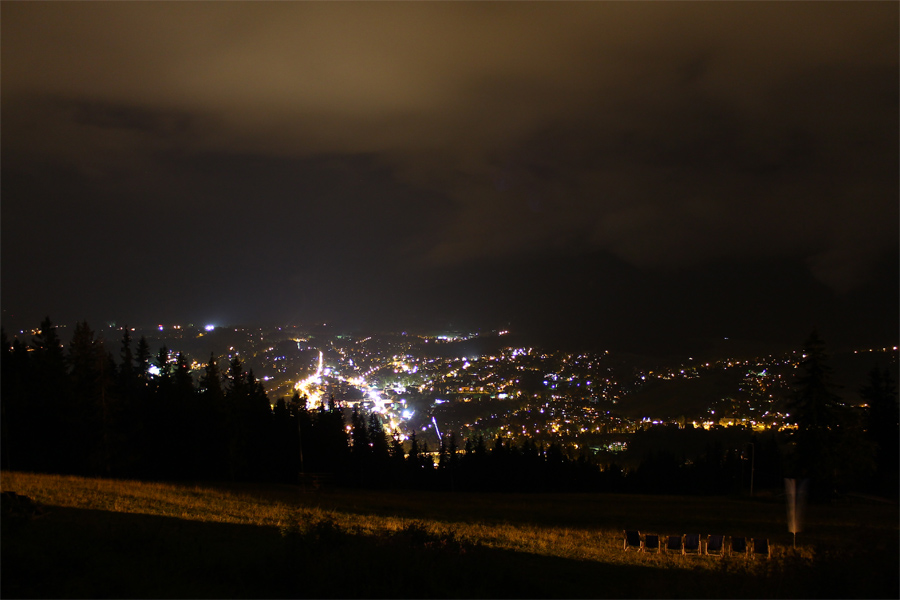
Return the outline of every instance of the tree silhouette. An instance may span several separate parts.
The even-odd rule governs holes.
[[[234,479],[257,479],[269,469],[265,456],[271,451],[271,427],[272,411],[263,386],[255,377],[251,369],[245,373],[241,359],[235,356],[230,363],[227,377],[228,385],[225,393],[227,412],[226,422],[228,434],[229,475]]]
[[[228,415],[223,384],[223,375],[219,367],[216,356],[212,353],[198,381],[198,398],[199,412],[203,415],[202,424],[195,433],[198,446],[196,457],[198,463],[198,470],[213,478],[223,478],[229,476],[228,461]]]
[[[898,492],[898,469],[900,469],[900,413],[896,385],[887,369],[881,370],[876,366],[870,371],[868,381],[860,391],[860,395],[867,406],[865,422],[866,437],[875,447],[876,487],[878,491],[896,496]]]
[[[200,428],[204,416],[200,412],[196,392],[187,359],[183,352],[179,352],[172,370],[170,396],[165,404],[167,413],[171,418],[167,419],[169,427],[170,437],[165,447],[167,472],[180,479],[197,477],[202,466],[197,463],[195,453],[197,439],[192,433]]]
[[[387,483],[390,476],[390,443],[378,413],[373,412],[369,414],[368,423],[368,434],[370,439],[371,449],[371,469],[376,487],[384,487]]]
[[[416,488],[421,484],[423,477],[421,473],[422,469],[422,463],[420,454],[421,450],[416,433],[412,432],[410,436],[410,449],[406,459],[407,468],[406,469],[409,483]]]
[[[28,381],[28,391],[24,400],[28,405],[27,411],[29,418],[22,424],[27,435],[37,435],[36,444],[28,451],[34,453],[32,463],[37,471],[76,472],[76,454],[69,452],[77,442],[77,433],[71,425],[76,416],[72,398],[72,391],[62,343],[50,318],[46,317],[40,324],[40,329],[31,342],[32,350],[27,365],[26,377]],[[8,402],[5,395],[2,402]]]
[[[228,471],[232,480],[245,477],[247,468],[247,446],[248,442],[244,423],[242,419],[242,406],[248,394],[241,360],[236,356],[230,361],[227,376],[227,385],[225,394],[226,412],[226,426],[228,445]]]
[[[138,380],[146,384],[149,380],[150,354],[149,344],[144,336],[142,336],[138,342],[135,355],[135,372]]]
[[[272,466],[272,472],[275,479],[286,483],[295,481],[299,468],[299,434],[296,415],[284,398],[278,398],[272,412],[272,452],[268,459]]]
[[[62,433],[59,412],[62,407],[62,389],[58,390],[57,395],[49,396],[42,400],[41,392],[51,391],[53,387],[47,380],[36,380],[33,376],[42,360],[41,351],[32,346],[31,351],[16,338],[10,343],[4,330],[2,336],[2,361],[0,369],[0,402],[2,437],[3,466],[8,469],[27,470],[47,470],[61,440],[55,436]],[[62,367],[56,377],[57,384],[65,382],[65,371]]]
[[[123,333],[121,345],[121,360],[118,371],[119,376],[120,388],[125,390],[133,388],[135,375],[134,368],[134,358],[131,347],[132,338],[127,327],[125,327]]]
[[[398,431],[394,431],[391,437],[390,446],[390,465],[391,481],[396,485],[409,485],[411,480],[408,474],[407,464],[405,458],[405,450]]]
[[[340,402],[336,401],[333,394],[330,399],[329,410],[319,413],[319,421],[321,436],[323,467],[324,472],[337,474],[344,472],[347,467],[349,450],[349,440],[345,426],[343,408]]]
[[[370,440],[367,422],[364,415],[362,415],[358,404],[354,406],[351,415],[351,462],[355,481],[357,485],[365,485],[369,483],[368,475],[370,471],[370,461],[371,453]]]
[[[867,468],[870,457],[866,456],[857,431],[853,429],[852,416],[837,393],[823,340],[814,331],[805,342],[803,348],[803,359],[800,364],[800,375],[795,382],[788,406],[792,420],[798,425],[792,436],[792,453],[788,456],[787,474],[794,477],[811,479],[811,496],[820,499],[833,494],[837,486]]]
[[[114,363],[104,348],[102,340],[96,337],[85,321],[76,324],[67,358],[70,365],[70,374],[74,396],[74,420],[72,424],[76,431],[76,444],[69,450],[77,465],[77,469],[84,473],[111,476],[113,469],[114,440],[117,436],[115,420],[119,411],[113,390]]]
[[[295,391],[291,400],[292,411],[296,416],[297,420],[298,450],[298,466],[300,475],[305,475],[307,466],[307,455],[306,448],[310,441],[315,440],[312,421],[312,417],[308,408],[308,400],[306,396],[300,397],[299,393]]]

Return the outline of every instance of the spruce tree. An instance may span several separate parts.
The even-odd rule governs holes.
[[[247,393],[242,361],[237,356],[230,361],[227,373],[227,383],[225,396],[226,402],[227,458],[229,476],[234,480],[245,477],[247,469],[247,438],[245,425],[241,409],[246,398]]]
[[[76,325],[67,355],[74,395],[74,424],[77,443],[70,450],[70,455],[77,463],[74,468],[79,472],[93,475],[97,474],[112,475],[113,448],[115,435],[115,420],[118,413],[113,391],[113,376],[114,364],[104,348],[102,340],[96,337],[85,320]]]
[[[308,400],[306,396],[300,397],[299,393],[295,390],[292,397],[291,404],[291,410],[296,415],[297,423],[297,430],[298,442],[297,446],[299,473],[301,476],[305,475],[307,467],[307,455],[306,448],[310,441],[314,440],[314,433],[312,427],[312,416],[308,408]]]
[[[385,474],[389,455],[389,441],[378,413],[373,412],[369,414],[368,425],[368,433],[372,450],[372,459],[374,470],[381,474]]]
[[[460,465],[459,448],[457,438],[455,432],[450,432],[449,437],[449,441],[447,450],[449,459],[449,466],[450,488],[452,492],[456,489],[456,481]]]
[[[371,452],[369,431],[365,416],[361,413],[358,404],[353,408],[351,415],[351,456],[355,466],[360,469],[365,469],[368,465],[368,458]]]
[[[882,370],[877,366],[870,371],[868,383],[860,390],[860,395],[866,406],[865,430],[867,439],[875,446],[875,485],[877,491],[895,496],[898,492],[898,470],[900,470],[900,411],[896,386],[888,370]]]
[[[120,387],[124,390],[129,390],[133,388],[134,376],[134,358],[131,347],[132,338],[127,327],[125,327],[122,338],[119,369],[118,368]]]
[[[173,371],[173,383],[176,393],[179,397],[179,400],[190,398],[194,393],[193,381],[187,359],[183,352],[179,352],[177,356]]]
[[[841,434],[849,434],[848,412],[837,392],[837,387],[832,380],[833,371],[829,364],[824,342],[815,330],[805,342],[803,348],[803,359],[799,365],[800,374],[796,381],[788,404],[790,419],[798,426],[791,436],[792,450],[786,470],[790,477],[811,479],[811,496],[820,499],[833,494],[841,478],[841,472],[846,470],[843,466],[847,459],[848,444]]]
[[[228,414],[223,386],[223,376],[220,370],[215,355],[211,352],[209,360],[199,380],[199,394],[198,401],[203,418],[201,427],[197,432],[199,450],[197,454],[199,472],[210,478],[225,478],[228,474]]]
[[[287,483],[293,481],[298,471],[298,433],[295,414],[294,416],[284,397],[277,399],[272,411],[272,451],[267,460],[272,466],[272,473],[276,480]]]
[[[173,477],[181,479],[187,478],[194,479],[198,477],[199,466],[196,459],[197,439],[194,433],[201,428],[203,418],[197,399],[189,364],[183,352],[178,352],[172,372],[171,399],[168,407],[171,415],[177,415],[170,424],[170,437],[166,445],[167,471]]]
[[[415,487],[419,487],[421,480],[421,466],[420,447],[415,431],[410,434],[410,449],[406,459],[406,467],[409,483]]]
[[[390,446],[390,471],[392,479],[395,484],[408,485],[410,480],[405,459],[405,450],[399,434],[395,429],[391,437]]]
[[[149,345],[145,337],[141,336],[136,348],[135,359],[135,373],[138,380],[146,384],[149,378],[150,357],[151,357]]]
[[[27,433],[28,451],[20,450],[17,456],[30,462],[35,471],[73,472],[75,455],[69,452],[77,442],[78,432],[73,429],[72,422],[76,417],[72,400],[72,394],[64,350],[55,326],[47,316],[41,323],[39,331],[31,340],[31,350],[28,354],[26,376],[29,381],[23,399],[26,404],[27,425],[23,424]],[[5,395],[1,402],[9,401]]]
[[[169,388],[172,382],[172,368],[169,362],[169,351],[164,344],[159,350],[155,358],[155,365],[158,371],[153,379],[154,386],[158,392],[164,395],[168,401]]]
[[[0,364],[0,418],[3,467],[7,469],[26,470],[44,470],[44,456],[50,457],[47,446],[51,439],[51,432],[57,431],[55,419],[47,410],[54,402],[55,398],[48,398],[41,402],[35,392],[43,383],[33,377],[35,352],[29,352],[27,347],[17,339],[9,340],[3,330]]]
[[[211,406],[216,402],[221,402],[224,396],[222,385],[222,375],[215,356],[212,352],[210,358],[199,381],[199,387],[201,394],[206,395],[211,401],[207,407]]]

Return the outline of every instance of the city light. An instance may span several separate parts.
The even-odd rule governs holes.
[[[335,399],[337,406],[377,415],[387,434],[404,436],[418,429],[430,445],[452,432],[460,440],[480,435],[494,436],[499,433],[516,445],[526,438],[545,443],[558,440],[567,448],[581,447],[609,453],[607,434],[632,434],[640,430],[671,427],[712,429],[741,428],[750,431],[776,431],[797,427],[779,408],[792,384],[793,371],[800,363],[802,352],[752,360],[726,357],[698,364],[693,357],[685,363],[617,371],[612,368],[621,358],[611,357],[609,351],[579,354],[524,347],[505,347],[482,355],[469,353],[458,357],[436,356],[426,350],[423,342],[437,339],[407,334],[399,345],[390,338],[338,336],[321,341],[297,332],[283,334],[236,328],[247,335],[247,342],[232,341],[224,354],[230,359],[239,357],[256,372],[273,400],[283,393],[296,391],[312,410],[328,406],[328,397]],[[695,413],[676,418],[663,406],[649,406],[639,418],[620,415],[618,405],[642,389],[719,374],[723,369],[735,373],[735,387],[731,392],[710,398]],[[317,345],[315,363],[308,365],[313,342]],[[166,332],[180,333],[176,326],[164,326]],[[190,363],[194,372],[204,367],[195,361]],[[152,364],[150,374],[159,376],[159,368]],[[172,357],[180,349],[170,343]],[[216,328],[212,324],[201,327],[208,332]]]

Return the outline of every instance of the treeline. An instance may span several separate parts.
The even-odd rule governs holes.
[[[472,491],[596,491],[715,494],[745,492],[753,468],[757,489],[781,486],[782,476],[815,477],[823,490],[849,482],[896,495],[898,427],[896,390],[886,371],[874,370],[870,384],[861,393],[870,408],[857,414],[840,405],[830,388],[820,346],[808,344],[806,374],[799,382],[792,404],[801,426],[793,436],[755,435],[747,440],[751,456],[712,443],[702,455],[689,459],[661,449],[646,455],[638,467],[627,474],[618,465],[596,465],[585,452],[570,457],[558,443],[536,445],[528,439],[519,446],[502,437],[459,440],[453,434],[445,435],[433,452],[413,434],[406,443],[386,433],[379,416],[344,407],[336,399],[311,410],[303,397],[281,398],[272,405],[260,381],[236,357],[221,368],[213,355],[195,383],[183,353],[172,359],[165,345],[153,355],[143,337],[135,343],[126,328],[117,352],[110,351],[85,322],[77,324],[68,348],[64,348],[52,323],[47,318],[29,345],[2,335],[2,466],[6,469],[153,480],[241,480],[296,482],[301,474],[327,474],[338,483],[371,488],[407,488]]]
[[[286,435],[291,423],[282,402],[274,412],[260,382],[235,358],[222,371],[213,356],[196,385],[183,353],[170,363],[168,349],[162,346],[153,357],[144,337],[135,344],[126,329],[116,357],[84,322],[76,326],[69,347],[64,350],[54,326],[47,318],[29,345],[2,336],[2,465],[8,469],[143,479],[229,479],[276,478],[288,472]]]

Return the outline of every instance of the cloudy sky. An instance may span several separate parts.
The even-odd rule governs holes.
[[[35,324],[46,314],[61,324],[86,318],[91,324],[332,322],[346,328],[510,328],[625,344],[724,336],[800,343],[813,328],[842,343],[890,342],[898,337],[898,204],[898,49],[897,2],[274,3],[224,2],[180,3],[2,2],[2,309],[7,329]]]

